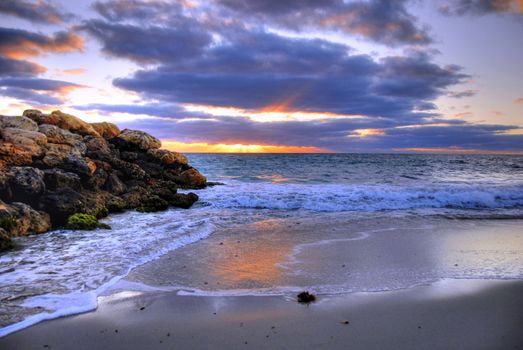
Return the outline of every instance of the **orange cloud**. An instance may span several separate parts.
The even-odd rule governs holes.
[[[86,73],[87,71],[87,69],[85,68],[75,68],[71,69],[66,69],[62,71],[64,74],[73,75],[81,75]]]
[[[197,143],[187,143],[175,141],[162,141],[163,148],[173,151],[192,153],[332,153],[332,151],[327,149],[317,147],[299,146],[269,145],[247,144],[219,144]]]
[[[42,35],[27,35],[23,33],[14,33],[8,41],[0,44],[0,54],[12,59],[22,59],[42,55],[48,53],[66,53],[83,50],[84,46],[84,39],[78,35],[72,32],[60,32],[55,34],[54,37],[49,37]]]
[[[516,104],[523,104],[523,97],[519,97],[515,99],[514,102]]]

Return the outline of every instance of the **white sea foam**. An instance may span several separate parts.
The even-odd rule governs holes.
[[[218,208],[294,209],[302,209],[327,212],[348,211],[402,210],[411,209],[434,208],[474,209],[523,208],[523,186],[481,185],[450,185],[440,186],[430,185],[419,187],[384,185],[319,184],[294,184],[252,183],[234,182],[230,181],[228,185],[203,191],[202,200],[212,206]]]
[[[28,317],[24,320],[0,329],[0,337],[44,320],[94,310],[97,306],[97,297],[129,273],[132,269],[155,259],[168,252],[206,237],[213,232],[214,226],[209,219],[198,217],[198,213],[186,222],[181,221],[183,213],[173,210],[162,213],[152,214],[126,213],[107,220],[114,228],[110,231],[78,232],[58,231],[45,235],[35,237],[33,241],[26,242],[27,249],[3,255],[0,259],[0,266],[16,266],[12,272],[8,270],[2,274],[0,289],[4,300],[20,300],[19,306],[29,308],[41,308],[46,311]]]

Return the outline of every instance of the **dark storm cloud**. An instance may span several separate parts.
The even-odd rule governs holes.
[[[215,0],[215,2],[233,13],[239,13],[250,20],[264,24],[275,25],[293,30],[319,29],[328,29],[358,36],[380,43],[388,45],[423,45],[432,43],[426,28],[419,26],[415,17],[408,12],[405,6],[407,0],[381,0],[359,1],[328,0],[324,1],[305,0],[295,1],[260,0]]]
[[[519,0],[454,0],[440,7],[440,12],[445,15],[453,15],[460,16],[464,15],[477,16],[485,15],[495,13],[518,13],[523,14],[523,3]]]
[[[171,102],[231,106],[249,109],[258,109],[288,101],[288,109],[379,116],[409,116],[414,108],[427,109],[434,107],[429,101],[439,96],[448,87],[458,83],[466,77],[456,66],[441,67],[431,62],[430,55],[416,54],[409,57],[389,57],[377,63],[368,55],[350,55],[350,47],[321,40],[292,39],[263,32],[245,32],[229,36],[226,44],[212,46],[199,56],[170,61],[154,69],[137,71],[132,77],[115,79],[114,84],[118,87],[139,92],[145,96]]]
[[[21,60],[15,60],[7,58],[0,56],[0,77],[9,76],[9,77],[30,76],[45,72],[46,70],[45,68],[37,64]]]
[[[84,43],[83,39],[73,32],[62,31],[58,32],[51,36],[19,29],[0,27],[0,55],[16,59],[35,56],[48,53],[65,53],[77,51],[81,51],[84,47]]]
[[[111,56],[127,58],[140,63],[147,63],[158,62],[182,59],[188,56],[194,56],[202,52],[200,51],[211,42],[211,37],[208,33],[188,24],[177,27],[149,26],[146,27],[126,24],[121,24],[111,23],[99,20],[91,20],[84,23],[81,28],[97,39],[102,43],[102,51]]]
[[[29,21],[50,24],[57,24],[68,21],[72,18],[71,14],[64,11],[55,4],[50,1],[40,0],[33,1],[23,0],[2,0],[0,3],[0,14],[12,15]]]

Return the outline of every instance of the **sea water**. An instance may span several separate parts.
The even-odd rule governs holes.
[[[111,216],[103,221],[113,226],[111,231],[99,230],[91,232],[60,230],[40,235],[17,239],[18,250],[0,255],[0,336],[45,319],[95,309],[96,297],[126,276],[169,253],[192,244],[203,244],[214,232],[241,225],[274,219],[331,218],[338,213],[356,218],[378,215],[384,220],[407,216],[422,219],[436,217],[446,220],[465,219],[510,219],[523,223],[523,157],[492,155],[402,155],[354,154],[190,154],[189,161],[212,181],[223,184],[197,191],[200,201],[191,210],[173,209],[164,212],[144,214],[132,211]],[[523,267],[501,261],[488,266],[495,271],[470,268],[453,277],[466,278],[523,278]],[[319,246],[340,242],[349,243],[352,239],[341,234],[335,237],[315,237],[295,246],[284,267],[293,270],[293,259],[303,250],[320,242]],[[362,288],[371,286],[372,277],[359,281]],[[325,275],[324,271],[315,271],[313,266],[306,276]],[[366,239],[372,230],[353,237]],[[276,286],[255,286],[262,289]]]

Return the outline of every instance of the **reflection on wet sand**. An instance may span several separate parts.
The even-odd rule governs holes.
[[[218,245],[214,245],[209,247],[207,254],[217,257],[210,267],[209,273],[217,279],[228,285],[242,285],[246,284],[269,285],[271,286],[278,285],[282,282],[283,272],[277,265],[284,261],[291,253],[294,246],[291,241],[282,239],[283,235],[277,235],[273,234],[282,229],[282,223],[275,220],[266,220],[252,224],[251,229],[257,232],[268,232],[267,236],[254,240],[249,240],[241,241],[233,236],[227,238]]]

